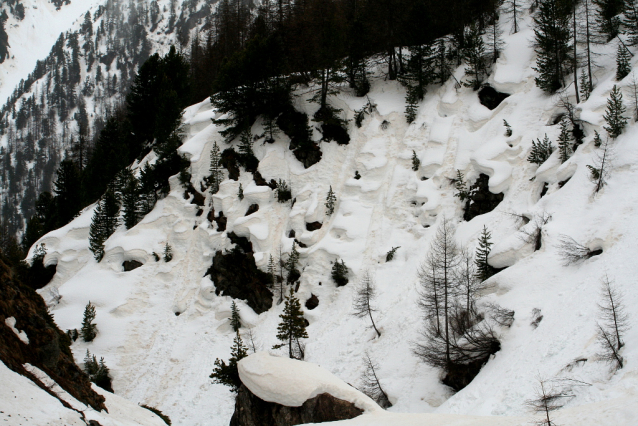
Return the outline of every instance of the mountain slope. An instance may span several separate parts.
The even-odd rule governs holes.
[[[290,230],[306,248],[300,248],[302,272],[298,295],[302,303],[315,294],[320,306],[304,312],[309,322],[306,357],[352,385],[358,384],[365,351],[381,365],[378,373],[395,411],[519,416],[529,414],[526,402],[534,397],[538,376],[571,384],[567,408],[635,397],[638,327],[628,330],[622,354],[627,365],[614,374],[597,358],[596,327],[602,277],[607,273],[624,296],[625,306],[636,306],[638,295],[632,280],[637,271],[632,248],[638,232],[632,221],[638,207],[636,192],[638,149],[633,141],[638,131],[634,122],[612,144],[615,155],[608,185],[596,195],[586,166],[595,162],[594,129],[603,134],[605,101],[614,83],[626,89],[630,81],[614,82],[613,45],[603,46],[598,83],[590,99],[577,106],[587,136],[571,158],[562,164],[556,151],[540,168],[527,161],[532,141],[547,135],[555,142],[560,130],[555,118],[564,112],[553,98],[536,88],[529,15],[519,33],[505,37],[506,47],[488,82],[497,90],[511,94],[494,111],[484,107],[470,88],[457,88],[452,80],[440,87],[430,87],[413,124],[405,124],[403,86],[376,74],[369,97],[378,109],[365,119],[360,129],[350,122],[350,145],[321,142],[322,161],[305,170],[288,149],[289,141],[283,134],[271,145],[260,139],[253,146],[265,181],[284,179],[291,185],[294,205],[278,203],[271,188],[255,185],[249,172],[240,174],[239,181],[225,180],[216,195],[207,194],[202,213],[185,195],[177,177],[172,177],[172,191],[133,229],[120,228],[106,241],[104,260],[97,264],[87,246],[93,206],[88,207],[75,221],[39,240],[49,249],[44,263],[57,263],[57,275],[41,292],[61,329],[80,328],[83,308],[89,300],[97,306],[98,337],[90,344],[77,341],[72,348],[78,362],[87,350],[104,357],[113,374],[115,393],[135,402],[156,406],[178,425],[226,425],[232,412],[232,394],[209,379],[216,357],[227,359],[233,336],[229,323],[231,299],[215,294],[215,285],[205,274],[216,252],[232,248],[228,232],[250,239],[256,264],[265,271],[270,254],[289,253],[293,244]],[[516,312],[511,328],[498,328],[501,346],[468,387],[455,394],[440,382],[441,371],[420,363],[411,351],[423,327],[417,300],[417,272],[444,217],[457,224],[456,240],[473,251],[484,224],[492,233],[494,245],[490,259],[493,266],[506,269],[489,279],[481,304],[491,301]],[[185,140],[179,151],[190,157],[192,182],[197,189],[209,172],[209,154],[214,143],[226,147],[212,118],[220,118],[208,100],[187,109],[183,117]],[[454,195],[453,179],[459,169],[470,182],[486,173],[491,192],[505,195],[495,210],[463,222],[463,205]],[[377,318],[382,335],[379,339],[364,320],[351,317],[354,285],[368,269],[378,283]],[[237,300],[245,330],[251,328],[257,349],[268,350],[277,342],[275,336],[283,304],[257,316],[245,303]],[[563,266],[559,246],[562,233],[601,253],[575,265]],[[344,91],[330,100],[349,119],[367,101]],[[342,258],[350,270],[348,286],[336,288],[330,277],[331,263]],[[637,407],[628,406],[614,418],[603,418],[611,424],[633,425],[638,418]],[[227,230],[221,232],[206,219],[212,207],[227,218]],[[313,114],[318,105],[305,102],[313,95],[303,88],[296,101],[296,108]],[[326,216],[323,204],[330,185],[339,199],[333,216]],[[525,233],[534,233],[537,220],[541,220],[541,248],[535,252]],[[170,262],[153,260],[168,242],[175,256]],[[122,262],[135,259],[145,265],[123,273]],[[422,160],[419,172],[412,171],[412,150]],[[503,118],[512,125],[513,136],[504,136]],[[385,262],[387,251],[400,245],[393,261]],[[264,133],[259,121],[251,128],[254,136]],[[306,224],[320,221],[321,229],[309,231]],[[259,204],[258,212],[245,216],[251,204]],[[242,201],[237,196],[240,182],[245,193]],[[463,76],[463,66],[455,71],[456,80]],[[152,152],[141,164],[155,159]]]

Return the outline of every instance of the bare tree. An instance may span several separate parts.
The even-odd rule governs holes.
[[[594,161],[594,165],[586,165],[590,172],[590,178],[595,185],[594,193],[598,193],[607,183],[610,173],[612,167],[613,151],[607,139],[602,146],[602,151],[597,151],[595,160]]]
[[[629,97],[632,101],[632,105],[634,110],[634,120],[638,122],[638,82],[636,78],[635,72],[632,72],[632,75],[628,89],[630,90]]]
[[[474,257],[467,249],[460,250],[459,263],[458,267],[455,270],[455,279],[458,284],[458,295],[463,299],[459,301],[463,306],[466,312],[470,313],[475,311],[475,302],[477,298],[477,295],[485,286],[482,281],[478,279]]]
[[[431,251],[427,256],[425,261],[419,267],[418,272],[419,284],[417,304],[423,311],[425,319],[431,322],[434,326],[437,334],[441,334],[441,324],[442,298],[440,294],[440,288],[437,265]]]
[[[487,312],[490,318],[498,325],[502,327],[511,327],[514,320],[515,311],[506,309],[495,303],[486,303]]]
[[[535,424],[546,426],[555,426],[556,424],[551,418],[550,413],[559,409],[564,406],[565,403],[564,398],[573,397],[573,395],[564,392],[561,388],[556,386],[550,381],[538,377],[538,384],[535,390],[535,398],[530,400],[526,401],[526,405],[536,413],[541,413],[545,417],[541,419]]]
[[[602,347],[602,351],[599,355],[599,358],[613,365],[616,370],[624,367],[623,357],[619,353],[624,344],[622,337],[624,333],[628,328],[628,317],[625,311],[625,307],[622,303],[622,295],[613,285],[613,283],[606,274],[602,280],[602,302],[599,306],[601,322],[598,325],[598,338],[599,342]]]
[[[578,263],[591,257],[602,253],[602,249],[598,249],[592,250],[576,241],[567,235],[561,234],[559,237],[559,243],[558,247],[560,256],[563,260],[563,265],[567,266]]]
[[[519,30],[518,20],[522,12],[522,4],[521,0],[505,0],[503,7],[503,11],[508,14],[512,14],[512,32],[516,34]]]
[[[383,408],[388,408],[392,406],[386,393],[382,387],[376,372],[380,367],[372,361],[368,353],[365,353],[363,358],[364,364],[364,370],[361,376],[361,390],[363,393],[371,398]]]
[[[255,336],[252,328],[248,328],[245,332],[244,334],[247,335],[247,340],[249,344],[249,349],[251,349],[253,353],[255,353],[260,350],[260,346],[259,344],[255,342]]]
[[[377,311],[372,305],[372,303],[376,296],[376,292],[374,280],[370,275],[369,271],[365,271],[358,287],[357,286],[353,307],[354,311],[352,315],[358,318],[365,318],[367,315],[370,319],[373,327],[379,337],[382,335],[376,326],[373,318],[372,313]]]
[[[530,222],[531,224],[523,229],[521,229],[521,235],[518,236],[526,243],[534,245],[534,251],[539,250],[542,246],[542,230],[545,225],[551,220],[552,216],[544,211],[540,214],[534,216]]]

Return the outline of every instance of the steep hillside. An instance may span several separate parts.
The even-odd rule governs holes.
[[[172,45],[187,47],[191,34],[208,27],[214,5],[213,0],[149,0],[134,2],[123,0],[75,1],[56,14],[53,5],[27,9],[27,15],[17,28],[8,26],[18,57],[1,65],[5,69],[19,63],[20,69],[10,75],[18,80],[6,81],[0,92],[3,102],[8,97],[0,112],[0,154],[2,165],[0,197],[2,204],[1,216],[11,235],[21,232],[26,222],[34,213],[36,199],[41,192],[52,190],[55,172],[61,160],[79,151],[84,162],[93,139],[104,126],[105,122],[123,101],[140,65],[153,53],[165,54]],[[54,33],[54,39],[47,38]]]
[[[139,224],[127,231],[122,225],[105,243],[105,256],[98,264],[89,250],[89,230],[95,206],[88,207],[68,225],[41,238],[48,251],[44,264],[57,264],[57,275],[41,292],[61,329],[80,328],[84,306],[90,301],[97,307],[98,337],[91,343],[76,341],[72,348],[78,363],[88,349],[104,359],[112,371],[114,392],[136,403],[151,404],[169,415],[175,425],[227,425],[233,411],[233,394],[209,378],[216,358],[227,359],[234,335],[229,322],[231,299],[207,273],[214,259],[236,249],[266,271],[270,256],[286,259],[295,246],[300,253],[301,280],[296,294],[303,304],[314,295],[319,306],[303,310],[309,323],[305,357],[347,382],[359,387],[365,352],[380,365],[377,372],[392,405],[389,412],[521,416],[529,415],[528,401],[535,398],[539,378],[553,382],[571,396],[564,400],[567,411],[586,404],[617,407],[600,419],[611,424],[633,426],[638,420],[638,408],[625,402],[637,393],[638,326],[627,329],[621,351],[625,367],[616,371],[598,357],[601,349],[596,337],[603,278],[609,277],[628,309],[638,303],[633,277],[638,273],[633,248],[638,232],[632,221],[638,207],[636,191],[638,148],[634,142],[638,131],[633,119],[619,137],[610,141],[606,185],[596,194],[588,165],[595,166],[604,148],[594,146],[595,130],[605,139],[603,113],[614,84],[629,94],[631,76],[615,82],[614,44],[601,45],[594,92],[574,110],[585,131],[583,143],[562,163],[557,149],[540,167],[528,161],[533,142],[547,135],[557,145],[564,110],[558,96],[548,96],[535,85],[532,20],[526,13],[517,34],[504,36],[504,49],[486,82],[508,96],[493,110],[482,105],[475,90],[455,84],[463,79],[464,65],[443,86],[431,86],[411,125],[405,123],[405,89],[397,81],[386,81],[380,69],[374,73],[369,98],[357,98],[346,88],[329,100],[349,120],[350,143],[320,142],[321,134],[316,127],[312,132],[322,151],[322,160],[306,169],[289,150],[290,140],[282,132],[269,144],[260,119],[251,128],[259,172],[266,182],[284,180],[290,185],[293,200],[279,204],[272,189],[243,169],[236,180],[225,178],[216,194],[206,191],[203,204],[173,176],[170,193]],[[468,386],[456,393],[442,383],[443,371],[421,362],[412,351],[426,328],[417,304],[419,288],[417,272],[426,259],[437,231],[445,221],[455,226],[454,239],[473,253],[484,225],[492,235],[491,267],[503,269],[487,280],[477,304],[491,322],[490,302],[515,312],[511,326],[492,325],[501,345]],[[211,123],[211,118],[223,118],[207,100],[186,109],[183,117],[184,143],[178,150],[190,159],[191,184],[199,192],[210,172],[210,153],[215,143],[224,150],[223,126]],[[244,300],[238,299],[244,338],[254,349],[268,351],[276,342],[277,324],[285,304],[274,304],[258,316]],[[378,285],[375,320],[381,334],[378,338],[366,320],[351,316],[355,287],[367,270]],[[474,200],[476,216],[469,219],[455,182],[460,170],[466,183],[483,182]],[[561,242],[568,236],[584,246],[581,260],[566,263]],[[296,91],[295,107],[312,115],[318,108],[308,87]],[[330,276],[336,260],[344,260],[350,283],[338,288]],[[369,100],[377,106],[357,127],[352,119]],[[324,201],[331,187],[337,198],[334,214],[327,216]],[[159,256],[168,244],[172,248],[173,258],[167,262]],[[125,272],[124,261],[137,261],[143,266]],[[560,417],[560,424],[577,424],[579,417]],[[152,151],[134,170],[157,158]],[[572,86],[563,95],[574,104]],[[512,134],[507,137],[503,119],[511,125]],[[394,247],[399,247],[390,262],[386,255]],[[421,165],[413,171],[413,151]],[[629,324],[635,322],[631,308]]]

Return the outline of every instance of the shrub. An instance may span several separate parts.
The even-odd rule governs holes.
[[[333,267],[331,272],[331,276],[334,282],[339,286],[344,286],[348,284],[349,280],[347,276],[348,272],[348,269],[343,260],[336,260],[333,265]]]

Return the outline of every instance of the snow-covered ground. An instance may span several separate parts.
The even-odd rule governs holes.
[[[277,203],[271,189],[255,186],[250,174],[242,173],[238,182],[226,180],[212,200],[216,212],[223,211],[230,231],[252,240],[257,264],[265,270],[269,255],[290,251],[293,240],[287,237],[291,228],[308,248],[299,248],[303,270],[298,296],[303,303],[312,293],[320,299],[319,307],[304,314],[309,322],[306,360],[317,364],[349,384],[358,385],[365,351],[380,365],[378,375],[393,404],[388,417],[354,419],[351,424],[424,424],[423,417],[399,413],[434,413],[431,424],[516,424],[531,415],[525,401],[534,397],[538,377],[574,384],[565,408],[556,414],[559,424],[577,425],[595,411],[601,424],[638,425],[638,327],[634,308],[629,310],[631,324],[622,353],[626,366],[615,374],[597,358],[596,327],[602,275],[607,274],[623,294],[626,307],[638,306],[636,249],[638,204],[638,144],[638,128],[632,119],[624,133],[612,143],[615,154],[609,184],[595,196],[587,167],[595,161],[594,130],[602,131],[605,102],[614,83],[625,89],[631,77],[615,83],[614,44],[601,48],[596,88],[589,100],[577,106],[588,136],[569,161],[561,165],[556,153],[540,168],[526,161],[533,141],[548,134],[555,146],[560,126],[549,124],[560,111],[557,98],[545,95],[534,85],[534,55],[530,46],[533,34],[527,17],[519,34],[505,36],[506,47],[488,81],[494,88],[512,94],[492,112],[480,104],[471,88],[456,89],[451,81],[441,87],[431,87],[413,124],[407,126],[403,115],[405,90],[397,83],[376,78],[370,96],[379,109],[358,128],[350,123],[351,144],[321,143],[323,159],[306,170],[287,149],[288,139],[281,134],[273,145],[256,142],[254,149],[264,179],[286,179],[291,185],[295,206]],[[175,176],[170,194],[132,230],[120,229],[106,242],[106,256],[98,265],[88,249],[88,232],[93,206],[68,225],[41,238],[49,251],[45,261],[59,264],[55,278],[41,292],[61,329],[80,328],[84,306],[90,301],[97,307],[98,336],[93,343],[75,342],[72,349],[79,364],[88,350],[105,360],[112,372],[115,393],[133,402],[155,406],[170,416],[174,425],[227,425],[233,409],[233,394],[209,378],[216,357],[228,359],[233,336],[229,321],[231,299],[214,294],[214,284],[205,275],[215,251],[231,246],[225,232],[217,232],[187,199]],[[434,232],[444,217],[457,223],[457,242],[473,249],[484,224],[493,234],[492,264],[510,267],[491,278],[483,299],[516,311],[512,328],[498,330],[502,346],[468,387],[455,394],[440,383],[441,372],[420,362],[411,351],[423,324],[416,304],[418,267],[425,257]],[[190,157],[195,187],[209,172],[209,153],[215,141],[225,148],[219,129],[209,119],[217,115],[207,100],[187,109],[184,115],[186,138],[180,151]],[[491,190],[506,194],[498,208],[469,222],[462,222],[462,206],[450,183],[459,169],[471,180],[481,173],[489,174]],[[378,284],[377,322],[383,335],[378,339],[365,321],[351,316],[354,285],[367,269]],[[245,330],[251,327],[258,350],[271,350],[283,304],[257,316],[245,303],[237,300]],[[563,266],[556,246],[563,233],[592,248],[603,248],[603,254],[576,265]],[[511,213],[533,218],[552,215],[543,229],[543,247],[537,251],[521,237],[533,224],[521,225]],[[331,261],[341,257],[350,270],[350,284],[338,289],[330,279]],[[330,101],[350,118],[365,101],[343,92]],[[323,204],[330,185],[339,199],[334,214],[328,218]],[[167,241],[175,254],[170,263],[153,261],[152,252],[160,253]],[[446,414],[517,417],[484,419],[476,423]],[[145,265],[128,273],[122,271],[123,260],[139,260]],[[306,102],[307,94],[298,98],[297,107],[312,112],[318,106]],[[412,149],[423,164],[417,173],[411,170]],[[544,315],[537,328],[531,325],[534,308]],[[514,128],[512,137],[504,136],[503,118]],[[323,222],[318,231],[306,231],[306,222]],[[393,261],[385,263],[387,251],[400,245]],[[245,218],[248,205],[259,203],[259,211]],[[245,190],[243,202],[236,197],[240,182]],[[547,194],[539,199],[543,183],[549,183]],[[256,123],[252,133],[261,134],[261,124]],[[557,183],[572,177],[561,189]]]
[[[37,61],[45,59],[61,32],[68,31],[77,20],[83,19],[85,13],[95,5],[102,3],[102,0],[75,0],[57,10],[54,5],[47,0],[29,0],[21,2],[25,5],[25,17],[21,22],[10,14],[9,18],[5,25],[5,29],[8,35],[10,47],[9,56],[0,66],[0,104],[4,104],[20,81],[27,78],[28,74],[33,71]]]

